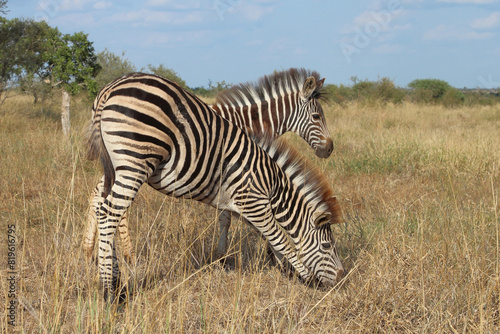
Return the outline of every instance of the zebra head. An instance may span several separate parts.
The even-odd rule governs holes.
[[[306,234],[296,245],[299,257],[307,271],[300,275],[307,280],[315,279],[324,286],[329,287],[333,286],[341,279],[344,274],[344,268],[339,256],[331,228],[332,220],[332,215],[328,212],[316,212],[312,214],[311,221],[308,225],[313,226]]]
[[[321,213],[313,216],[314,229],[311,232],[312,245],[315,245],[315,250],[317,254],[304,260],[306,266],[312,269],[315,277],[325,286],[333,286],[343,277],[344,271],[334,239],[331,227],[332,221],[332,217],[330,213]]]
[[[299,275],[306,281],[316,280],[325,287],[330,287],[335,285],[344,275],[344,270],[336,246],[331,227],[331,224],[338,223],[339,219],[339,215],[338,210],[340,210],[336,198],[332,196],[331,201],[335,208],[334,212],[319,210],[313,211],[305,223],[308,227],[303,235],[297,238],[293,238],[297,252],[297,256],[303,267],[298,271]]]
[[[317,81],[315,77],[311,76],[306,79],[299,94],[299,111],[298,115],[301,119],[297,121],[298,129],[297,133],[306,140],[313,149],[318,157],[325,158],[329,157],[333,150],[333,142],[327,127],[323,110],[321,105],[319,102],[320,92],[324,82],[324,78]]]

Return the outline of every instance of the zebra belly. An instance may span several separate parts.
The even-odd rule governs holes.
[[[171,164],[171,160],[160,164],[148,181],[149,185],[160,192],[173,197],[179,197],[199,201],[220,209],[229,209],[232,205],[232,200],[226,191],[221,191],[220,172],[212,173],[211,177],[204,178],[203,173],[199,173],[193,177],[194,171],[189,170],[184,177],[179,177],[180,166],[175,168]],[[196,168],[191,168],[195,170]]]

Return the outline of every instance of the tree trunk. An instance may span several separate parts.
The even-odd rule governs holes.
[[[62,102],[61,113],[62,111],[61,117],[63,134],[68,137],[70,133],[70,95],[64,89],[62,92]]]

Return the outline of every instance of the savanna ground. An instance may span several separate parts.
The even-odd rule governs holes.
[[[500,188],[500,105],[449,109],[438,106],[396,105],[348,105],[344,108],[333,105],[324,108],[335,146],[334,154],[327,160],[317,159],[306,143],[294,135],[286,135],[289,142],[300,149],[326,176],[342,204],[344,223],[332,227],[348,275],[335,287],[326,291],[308,287],[266,262],[264,242],[249,228],[233,220],[230,256],[235,260],[235,268],[227,270],[213,259],[218,235],[217,211],[202,204],[163,196],[143,186],[130,212],[131,229],[138,265],[127,266],[122,260],[121,269],[133,292],[128,302],[118,307],[103,304],[96,263],[87,263],[81,248],[90,193],[101,175],[99,163],[86,160],[83,134],[92,102],[78,98],[72,105],[72,137],[70,141],[61,134],[58,100],[34,107],[29,97],[15,97],[6,102],[0,115],[0,271],[0,302],[6,314],[9,300],[7,241],[8,226],[14,224],[17,238],[15,243],[18,310],[16,314],[16,331],[26,333],[184,332],[189,333],[331,333],[341,332],[496,333],[500,330],[500,236],[498,199]],[[0,327],[3,332],[13,329],[2,315]]]

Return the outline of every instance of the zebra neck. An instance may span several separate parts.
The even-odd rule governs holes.
[[[299,99],[298,93],[293,92],[281,96],[269,97],[265,100],[259,100],[246,98],[245,100],[236,100],[226,104],[218,103],[212,106],[215,112],[232,123],[243,129],[257,134],[269,133],[277,137],[289,131],[296,132],[298,131],[296,119],[299,109],[298,103]]]
[[[293,132],[298,134],[298,127],[299,105],[300,100],[299,93],[291,93],[280,97],[280,104],[283,106],[283,110],[281,114],[281,121],[279,125],[279,130],[275,133],[280,136],[287,132]],[[277,108],[278,112],[281,109]]]
[[[288,231],[292,232],[292,237],[294,237],[293,233],[297,228],[296,224],[303,220],[299,218],[306,214],[306,199],[300,194],[300,190],[291,181],[284,173],[278,178],[279,180],[274,188],[273,193],[270,199],[273,212],[275,219],[281,227]]]

